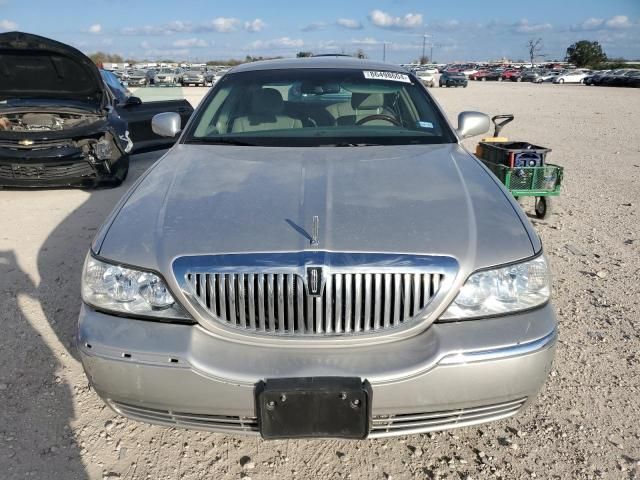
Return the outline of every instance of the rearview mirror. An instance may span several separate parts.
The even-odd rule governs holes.
[[[156,114],[152,119],[152,131],[156,134],[163,137],[175,137],[181,130],[181,118],[178,113],[170,112]]]
[[[458,125],[457,132],[460,138],[467,138],[483,134],[489,131],[490,125],[490,117],[484,113],[472,111],[464,111],[459,114],[458,119]]]

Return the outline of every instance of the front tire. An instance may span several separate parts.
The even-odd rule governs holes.
[[[557,83],[559,84],[563,84],[565,82],[564,79],[559,79]]]

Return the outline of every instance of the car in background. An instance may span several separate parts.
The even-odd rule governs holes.
[[[435,85],[435,74],[430,71],[426,69],[422,70],[415,71],[415,74],[425,86],[430,87],[434,87]]]
[[[116,186],[126,178],[129,166],[129,155],[134,152],[169,147],[176,141],[154,134],[151,128],[152,117],[159,112],[169,110],[180,115],[185,122],[194,110],[186,100],[159,102],[145,102],[130,93],[114,73],[100,70],[86,55],[74,48],[54,40],[22,32],[0,33],[0,52],[5,70],[0,79],[0,186],[23,187],[44,187],[77,186],[81,187]]]
[[[466,76],[461,72],[444,71],[440,76],[439,81],[439,87],[457,87],[461,86],[466,88],[468,84],[468,80]]]
[[[76,338],[80,357],[92,389],[120,416],[162,425],[277,438],[334,437],[357,439],[422,433],[498,420],[517,414],[535,399],[551,368],[557,340],[557,320],[551,301],[551,275],[540,238],[516,201],[481,162],[461,144],[463,139],[488,132],[490,117],[478,112],[461,112],[456,130],[425,87],[403,67],[353,58],[316,57],[246,63],[233,69],[210,90],[185,128],[176,114],[166,113],[154,118],[154,130],[173,139],[180,133],[179,143],[143,175],[96,234],[88,252],[81,279],[82,300]],[[328,103],[311,98],[329,95]]]
[[[177,68],[160,68],[157,72],[154,79],[154,84],[158,86],[164,85],[167,86],[177,86],[181,84],[182,78],[182,71]]]
[[[184,72],[182,78],[181,84],[184,86],[194,85],[195,86],[205,86],[209,83],[208,78],[207,71],[204,69],[191,69]]]
[[[638,74],[639,71],[634,69],[625,69],[614,74],[605,76],[602,80],[600,84],[603,86],[618,86],[618,87],[631,85],[634,81],[634,79]]]
[[[532,81],[535,83],[551,83],[557,77],[563,73],[560,71],[545,71],[547,72],[542,72]]]
[[[153,132],[151,126],[151,119],[158,113],[170,111],[178,114],[185,123],[191,116],[194,107],[185,99],[175,99],[143,102],[139,97],[135,96],[110,72],[102,70],[101,74],[114,99],[113,104],[121,118],[127,123],[133,145],[132,153],[138,153],[166,148],[170,147],[174,143],[169,139],[158,135]]]
[[[211,80],[212,85],[214,85],[218,83],[222,78],[229,70],[230,69],[222,69],[215,72]]]
[[[587,70],[571,70],[564,72],[560,75],[553,79],[553,84],[576,83],[584,83],[584,79],[591,73]]]
[[[149,78],[146,70],[132,70],[128,76],[128,80],[127,85],[133,87],[145,87],[149,85]]]
[[[507,69],[502,72],[502,76],[503,80],[507,80],[516,81],[516,79],[520,78],[521,72],[521,70],[517,69]]]
[[[592,86],[594,85],[598,85],[604,76],[610,74],[613,70],[601,70],[599,71],[592,71],[589,75],[584,78],[584,84]]]
[[[542,71],[537,69],[527,69],[522,71],[520,78],[521,82],[535,82],[536,79],[541,75]]]
[[[501,81],[503,80],[502,76],[502,72],[497,70],[481,70],[469,76],[469,80],[480,81]]]

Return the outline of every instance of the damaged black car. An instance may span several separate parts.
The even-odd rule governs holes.
[[[138,97],[117,98],[108,87],[96,65],[86,56],[75,48],[50,39],[18,32],[0,33],[0,186],[10,187],[95,186],[117,186],[126,178],[129,167],[129,155],[134,149],[137,141],[127,120],[132,120],[141,136],[151,132],[151,118],[158,111],[154,106],[148,107]],[[188,119],[193,110],[186,100],[172,102],[159,102],[163,111],[176,111]],[[140,146],[167,149],[174,141],[156,141],[150,138],[140,138]]]

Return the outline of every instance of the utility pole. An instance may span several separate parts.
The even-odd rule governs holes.
[[[426,39],[432,35],[424,33],[422,36],[423,38],[422,47],[422,51],[421,62],[422,64],[422,60],[425,58],[426,48]]]
[[[390,42],[383,41],[383,62],[386,62],[386,48],[387,44],[388,44],[392,43]]]

